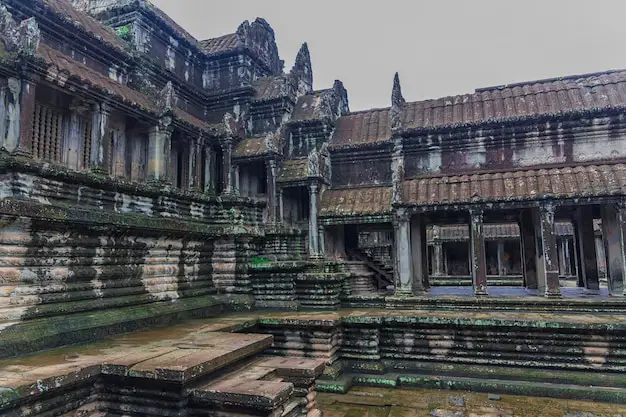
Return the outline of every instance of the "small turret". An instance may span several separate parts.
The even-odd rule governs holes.
[[[302,44],[302,45],[296,57],[294,65],[291,70],[290,75],[297,90],[297,94],[298,96],[310,93],[313,89],[313,74],[310,53],[306,42]]]
[[[402,94],[400,82],[399,75],[396,71],[394,78],[392,91],[391,102],[390,116],[392,129],[400,126],[401,122],[401,116],[402,110],[406,102]]]

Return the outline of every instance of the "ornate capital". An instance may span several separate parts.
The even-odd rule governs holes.
[[[408,209],[403,207],[397,208],[394,214],[394,218],[397,224],[402,223],[409,222],[411,217],[411,216]]]

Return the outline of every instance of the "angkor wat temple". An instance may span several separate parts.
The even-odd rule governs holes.
[[[147,0],[0,0],[0,359],[0,414],[8,416],[224,416],[228,415],[319,416],[315,390],[344,392],[354,385],[449,387],[626,402],[626,298],[626,71],[611,71],[478,89],[473,93],[416,102],[404,100],[398,75],[390,83],[390,107],[351,112],[343,82],[313,90],[313,65],[305,42],[290,69],[285,71],[271,26],[263,19],[242,23],[233,34],[199,41]]]

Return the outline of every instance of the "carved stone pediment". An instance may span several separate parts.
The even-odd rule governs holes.
[[[7,52],[9,52],[31,56],[35,55],[41,38],[41,33],[38,24],[34,18],[27,19],[18,24],[15,20],[12,15],[7,9],[5,5],[0,4],[0,36]]]

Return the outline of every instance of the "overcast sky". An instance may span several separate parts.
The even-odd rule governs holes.
[[[351,110],[389,106],[393,74],[399,72],[405,99],[412,101],[472,92],[475,88],[612,69],[626,68],[626,0],[322,0],[151,0],[199,40],[234,32],[243,20],[254,20],[257,16],[265,18],[275,30],[280,55],[285,61],[285,69],[289,70],[302,42],[307,41],[311,52],[314,75],[314,88],[319,89],[331,87],[335,79],[341,79],[348,90]]]

